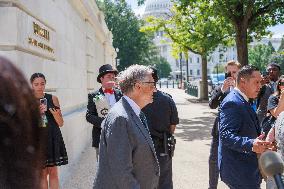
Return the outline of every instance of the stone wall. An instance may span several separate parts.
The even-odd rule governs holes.
[[[5,56],[14,62],[24,73],[28,79],[33,72],[40,72],[44,73],[47,79],[47,86],[46,91],[59,97],[65,121],[64,127],[61,128],[68,153],[70,163],[66,166],[60,167],[60,176],[63,182],[68,176],[68,171],[73,164],[77,163],[81,153],[84,149],[91,141],[91,125],[85,121],[85,116],[88,92],[98,89],[99,85],[96,81],[96,77],[100,66],[107,63],[114,65],[115,63],[116,52],[112,46],[112,34],[108,29],[104,21],[104,15],[98,8],[94,0],[0,0],[0,56]]]

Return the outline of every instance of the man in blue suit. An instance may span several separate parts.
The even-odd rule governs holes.
[[[270,143],[262,140],[263,136],[261,132],[258,120],[256,114],[251,107],[248,101],[249,98],[256,98],[261,86],[260,82],[261,80],[261,75],[257,68],[250,66],[244,66],[239,72],[237,76],[237,84],[234,90],[229,93],[220,106],[220,129],[218,155],[218,164],[220,171],[221,180],[227,184],[232,189],[260,189],[261,179],[261,175],[258,166],[258,162],[257,155],[272,147]]]

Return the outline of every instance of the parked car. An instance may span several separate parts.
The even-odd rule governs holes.
[[[225,73],[220,73],[216,74],[211,74],[210,76],[212,81],[212,85],[214,89],[217,85],[218,86],[224,82],[225,78]]]

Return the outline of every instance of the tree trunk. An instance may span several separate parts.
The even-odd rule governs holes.
[[[207,72],[207,56],[205,55],[201,55],[202,57],[202,83],[201,81],[202,85],[201,86],[202,88],[200,96],[201,101],[202,100],[208,100],[208,87]]]
[[[236,39],[237,52],[238,60],[241,64],[243,66],[248,65],[248,53],[247,36],[247,27],[241,22],[235,25],[236,31],[236,36],[235,41]]]

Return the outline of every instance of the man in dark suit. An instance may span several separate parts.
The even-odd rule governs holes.
[[[124,95],[113,107],[102,124],[102,131],[100,143],[100,152],[97,172],[95,178],[93,189],[157,189],[159,178],[159,165],[152,140],[150,135],[146,118],[141,109],[153,101],[153,92],[156,91],[155,82],[152,76],[152,70],[148,67],[140,65],[134,65],[121,72],[118,78],[120,87]]]
[[[174,151],[175,141],[173,136],[176,126],[179,122],[178,114],[177,109],[175,103],[169,94],[167,94],[161,91],[157,90],[157,91],[153,93],[153,103],[149,104],[142,109],[143,113],[145,113],[149,127],[150,133],[153,140],[156,153],[159,161],[160,169],[160,173],[159,184],[158,189],[173,189],[172,172],[172,158]],[[156,83],[158,80],[157,69],[153,68],[153,77]]]
[[[260,126],[256,114],[253,110],[248,102],[249,98],[256,98],[259,92],[261,86],[260,82],[262,78],[258,69],[252,66],[244,66],[239,72],[237,76],[237,83],[235,89],[228,94],[221,104],[220,109],[220,123],[219,130],[220,138],[218,152],[218,163],[220,171],[221,180],[227,184],[232,189],[260,189],[261,179],[260,170],[259,172],[257,155],[272,147],[272,143],[261,140],[265,136],[261,134]]]
[[[115,89],[115,77],[118,73],[117,70],[113,69],[111,65],[107,64],[102,66],[99,69],[99,74],[97,77],[97,81],[102,85],[100,89],[92,93],[88,94],[88,102],[86,115],[86,119],[89,123],[93,124],[92,137],[92,145],[96,150],[96,155],[98,159],[98,152],[101,130],[101,124],[107,114],[109,109],[121,98],[122,94],[119,90]]]
[[[235,86],[237,74],[241,66],[242,65],[238,62],[233,60],[229,60],[231,61],[228,61],[225,67],[227,77],[225,79],[222,85],[218,86],[212,93],[212,96],[209,102],[209,106],[211,109],[215,109],[219,107],[219,106],[223,100]],[[219,131],[218,127],[219,123],[219,118],[218,115],[215,119],[213,127],[211,132],[212,138],[210,149],[209,162],[209,189],[217,189],[219,175],[218,162],[218,153],[219,135]]]

